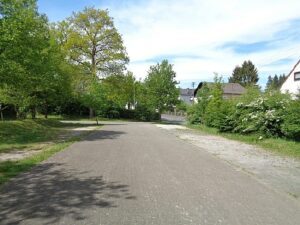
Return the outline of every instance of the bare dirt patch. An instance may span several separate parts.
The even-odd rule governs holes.
[[[296,198],[300,201],[300,161],[296,159],[276,155],[261,148],[251,145],[228,139],[222,137],[204,134],[205,133],[196,132],[183,126],[175,125],[156,125],[159,127],[173,133],[181,139],[199,147],[200,148],[231,164],[236,170],[240,170],[248,173],[248,174],[253,176],[263,183],[279,191],[283,191]]]
[[[69,139],[74,137],[78,137],[82,135],[87,132],[89,132],[98,128],[100,127],[98,126],[88,126],[88,127],[68,128],[64,129],[64,132],[60,135],[58,136],[57,140],[53,141],[45,142],[37,144],[34,145],[27,148],[21,149],[17,149],[6,152],[0,153],[0,162],[6,161],[10,160],[11,161],[21,160],[22,159],[36,154],[44,150],[52,145],[56,142],[61,142]]]

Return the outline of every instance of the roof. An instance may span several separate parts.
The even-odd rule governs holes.
[[[231,94],[240,95],[244,93],[245,93],[246,89],[238,83],[224,83],[222,84],[223,90],[223,94]],[[206,83],[210,85],[214,84],[210,82],[200,82],[197,88],[196,88],[194,92],[194,96],[196,96],[199,89],[201,89],[204,83]]]
[[[246,89],[238,83],[224,83],[223,86],[223,93],[226,94],[242,94],[244,93]]]
[[[292,70],[291,70],[286,78],[288,78],[296,68],[300,63],[300,59],[294,66]]]
[[[194,96],[194,93],[195,89],[188,89],[190,88],[184,89],[180,88],[180,95],[190,96]]]

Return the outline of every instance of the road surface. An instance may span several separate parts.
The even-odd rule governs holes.
[[[215,157],[203,149],[190,144],[172,134],[149,123],[131,123],[112,123],[108,124],[88,137],[85,141],[78,142],[26,173],[19,176],[3,187],[0,193],[0,224],[71,224],[132,225],[177,225],[190,224],[267,225],[271,224],[286,225],[300,225],[300,203],[288,195],[274,190],[262,184],[252,177],[242,171],[238,171],[224,161]]]

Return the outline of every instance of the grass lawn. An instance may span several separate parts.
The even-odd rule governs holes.
[[[7,152],[16,149],[21,149],[33,147],[35,145],[42,142],[54,141],[60,133],[66,132],[66,128],[76,127],[83,126],[88,126],[83,124],[69,123],[62,123],[58,120],[54,119],[39,119],[33,120],[30,119],[26,120],[15,120],[0,122],[0,152]]]
[[[264,138],[260,141],[258,135],[245,135],[230,133],[224,133],[218,132],[218,130],[214,128],[207,127],[203,125],[187,125],[188,127],[204,133],[221,136],[232,140],[235,140],[254,145],[258,146],[262,148],[280,155],[287,156],[300,159],[300,142],[297,142],[289,140],[278,138]]]
[[[0,185],[22,172],[25,171],[59,151],[60,151],[76,141],[80,140],[81,136],[77,137],[72,137],[62,140],[58,140],[58,135],[68,132],[67,128],[87,126],[91,126],[91,125],[75,123],[63,123],[54,119],[38,119],[34,120],[15,120],[0,122],[0,152],[7,152],[18,149],[32,149],[44,142],[48,142],[52,143],[43,147],[39,153],[17,161],[6,161],[0,162]],[[87,134],[90,132],[86,132],[83,134]]]
[[[8,161],[0,162],[0,185],[6,182],[11,178],[19,174],[28,170],[39,163],[45,160],[54,154],[62,150],[67,147],[73,143],[78,139],[73,138],[63,143],[57,143],[46,149],[41,152],[29,157],[16,161]]]

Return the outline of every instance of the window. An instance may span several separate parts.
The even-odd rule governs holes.
[[[300,80],[300,72],[295,72],[294,75],[294,79],[295,81]]]

